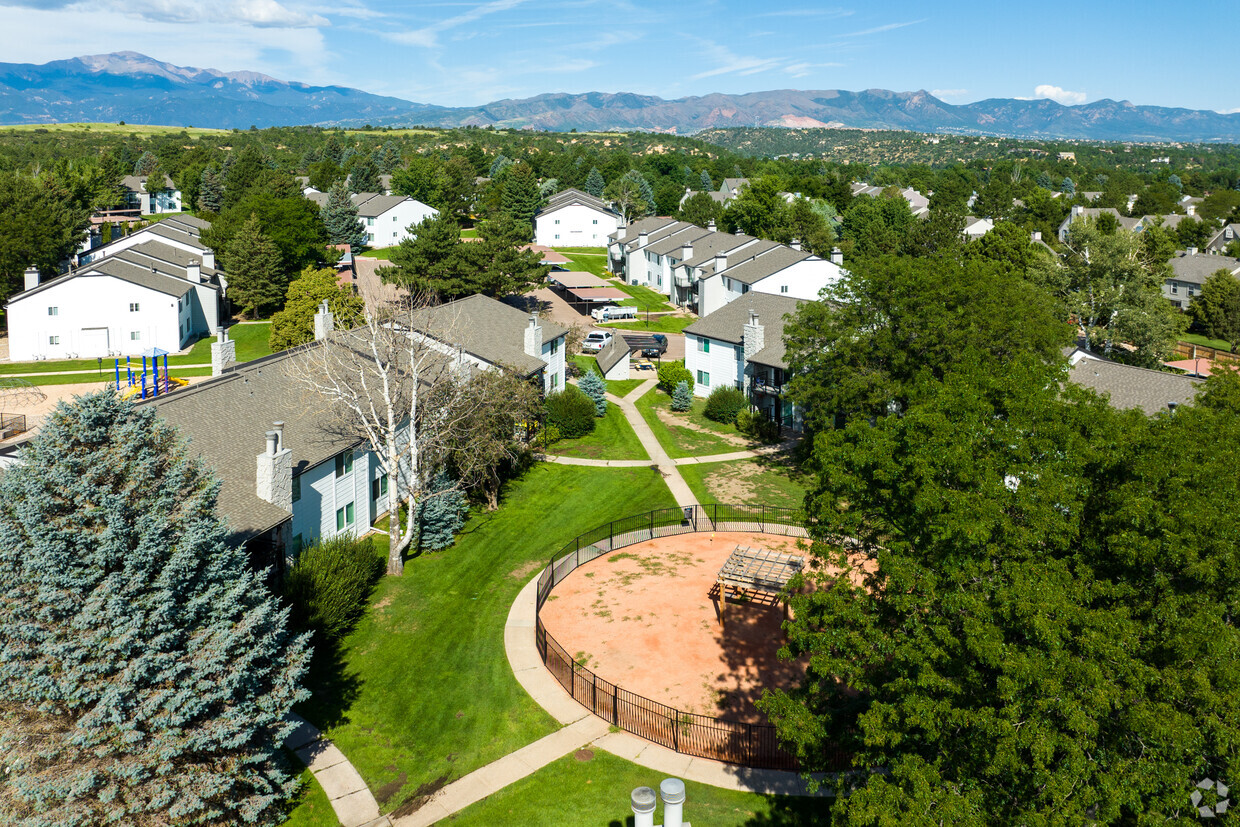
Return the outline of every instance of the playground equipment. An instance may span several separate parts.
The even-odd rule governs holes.
[[[167,362],[168,352],[158,348],[153,348],[141,353],[142,362],[140,374],[135,370],[136,366],[130,363],[130,357],[126,357],[124,385],[122,382],[120,358],[115,359],[115,387],[124,399],[156,397],[171,392],[188,384],[186,380],[169,376]],[[159,357],[163,357],[162,371],[160,371]],[[148,390],[148,377],[150,385]]]

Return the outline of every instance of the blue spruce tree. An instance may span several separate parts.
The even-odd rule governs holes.
[[[24,462],[0,477],[0,754],[7,775],[0,785],[0,823],[15,825],[275,824],[283,821],[283,803],[297,787],[279,748],[291,726],[284,717],[307,693],[298,686],[310,656],[305,638],[292,639],[285,630],[287,614],[247,562],[247,553],[226,543],[227,529],[215,512],[219,484],[169,426],[156,419],[154,409],[136,409],[109,391],[58,405],[23,455]]]
[[[714,190],[714,186],[710,174],[707,170],[703,169],[700,176],[700,182],[701,190],[705,192],[710,192]]]
[[[419,546],[424,549],[439,550],[450,547],[454,543],[456,534],[465,525],[468,509],[463,493],[455,487],[445,471],[441,470],[432,483],[432,495],[424,498],[417,505],[417,520],[419,531]]]
[[[603,177],[596,167],[592,167],[589,172],[583,188],[586,193],[597,198],[602,198],[605,187],[605,183]]]
[[[1062,182],[1061,186],[1061,190],[1065,196],[1072,197],[1075,195],[1075,185],[1070,177],[1065,177]]]
[[[680,412],[687,411],[692,407],[692,392],[687,381],[681,381],[677,383],[674,391],[671,406],[672,410]]]
[[[596,370],[589,370],[578,383],[579,389],[585,393],[594,403],[597,417],[602,417],[606,415],[608,403],[606,396],[606,385],[601,375]]]

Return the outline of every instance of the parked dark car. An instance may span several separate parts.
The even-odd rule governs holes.
[[[654,345],[644,346],[640,354],[646,358],[659,358],[668,350],[668,341],[666,336],[662,334],[653,334]]]

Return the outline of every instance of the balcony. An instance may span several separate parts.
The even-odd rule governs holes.
[[[769,382],[766,378],[758,376],[754,378],[752,386],[754,393],[776,396],[782,396],[783,392],[783,388],[782,384],[776,384]]]
[[[683,269],[675,273],[674,282],[677,287],[684,288],[692,287],[693,281]]]

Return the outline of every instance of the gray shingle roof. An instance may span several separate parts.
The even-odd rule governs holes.
[[[692,267],[700,267],[712,263],[716,253],[723,252],[731,255],[733,251],[758,240],[754,237],[743,234],[731,234],[719,232],[714,232],[694,242],[694,256],[683,264]]]
[[[650,245],[667,238],[675,233],[680,233],[696,226],[686,222],[672,221],[667,224],[648,231],[646,243]],[[639,248],[640,242],[640,233],[624,246],[627,252],[632,252]]]
[[[641,232],[651,232],[659,228],[678,222],[674,219],[667,217],[646,217],[619,229],[609,237],[620,244],[627,244],[637,239]]]
[[[377,217],[404,202],[414,200],[406,196],[390,196],[373,193],[359,193],[351,197],[358,210],[359,217],[365,218],[370,217]]]
[[[548,214],[570,205],[579,205],[587,207],[614,215],[618,215],[607,202],[576,189],[570,188],[557,193],[548,200],[548,204],[539,211],[536,215]]]
[[[1192,402],[1201,385],[1201,381],[1182,374],[1174,374],[1085,357],[1070,368],[1069,375],[1072,382],[1106,396],[1113,407],[1121,409],[1140,409],[1149,416],[1168,409],[1168,403],[1187,404]]]
[[[192,263],[196,263],[200,266],[202,274],[212,277],[218,275],[218,271],[213,267],[202,266],[202,256],[156,241],[151,241],[131,247],[117,254],[117,258],[133,261],[139,261],[143,258],[154,259],[174,266],[180,271],[179,275],[184,276],[185,269]]]
[[[546,367],[546,363],[540,358],[531,356],[524,351],[524,330],[529,324],[529,314],[494,299],[479,294],[440,305],[427,311],[431,319],[427,326],[428,332],[439,340],[458,346],[492,364],[507,367],[525,375],[530,375]],[[567,333],[567,329],[546,319],[540,321],[544,343]]]
[[[164,221],[146,228],[141,232],[147,232],[153,235],[186,244],[197,249],[204,250],[208,249],[200,240],[200,233],[187,231],[179,226],[167,225]]]
[[[802,301],[784,296],[754,292],[749,292],[685,328],[685,333],[737,344],[743,343],[743,328],[749,322],[750,311],[756,312],[764,329],[765,349],[758,354],[763,356],[761,363],[783,367],[783,345],[784,315],[794,313]]]
[[[1179,253],[1171,259],[1170,264],[1176,280],[1190,283],[1203,284],[1207,278],[1221,269],[1234,273],[1240,270],[1240,260],[1226,256],[1203,254],[1189,255],[1185,253]]]
[[[623,360],[629,358],[630,352],[622,335],[614,335],[597,357],[599,368],[605,373]]]
[[[194,285],[185,279],[166,272],[157,272],[146,266],[126,260],[119,255],[86,266],[73,275],[89,277],[97,273],[114,277],[133,284],[171,296],[179,298],[192,290]]]
[[[148,191],[143,188],[147,181],[148,176],[129,175],[122,178],[122,186],[133,193]],[[164,178],[164,189],[176,189],[175,184],[169,176],[165,173]]]
[[[739,260],[734,262],[729,256],[727,268],[721,274],[726,277],[742,283],[751,285],[763,279],[811,257],[810,253],[770,242],[773,246],[764,250],[760,249],[761,244],[742,250],[738,255]]]
[[[696,243],[697,239],[705,237],[711,232],[691,224],[674,232],[660,241],[649,245],[646,250],[657,255],[666,255],[679,252],[686,242]]]

